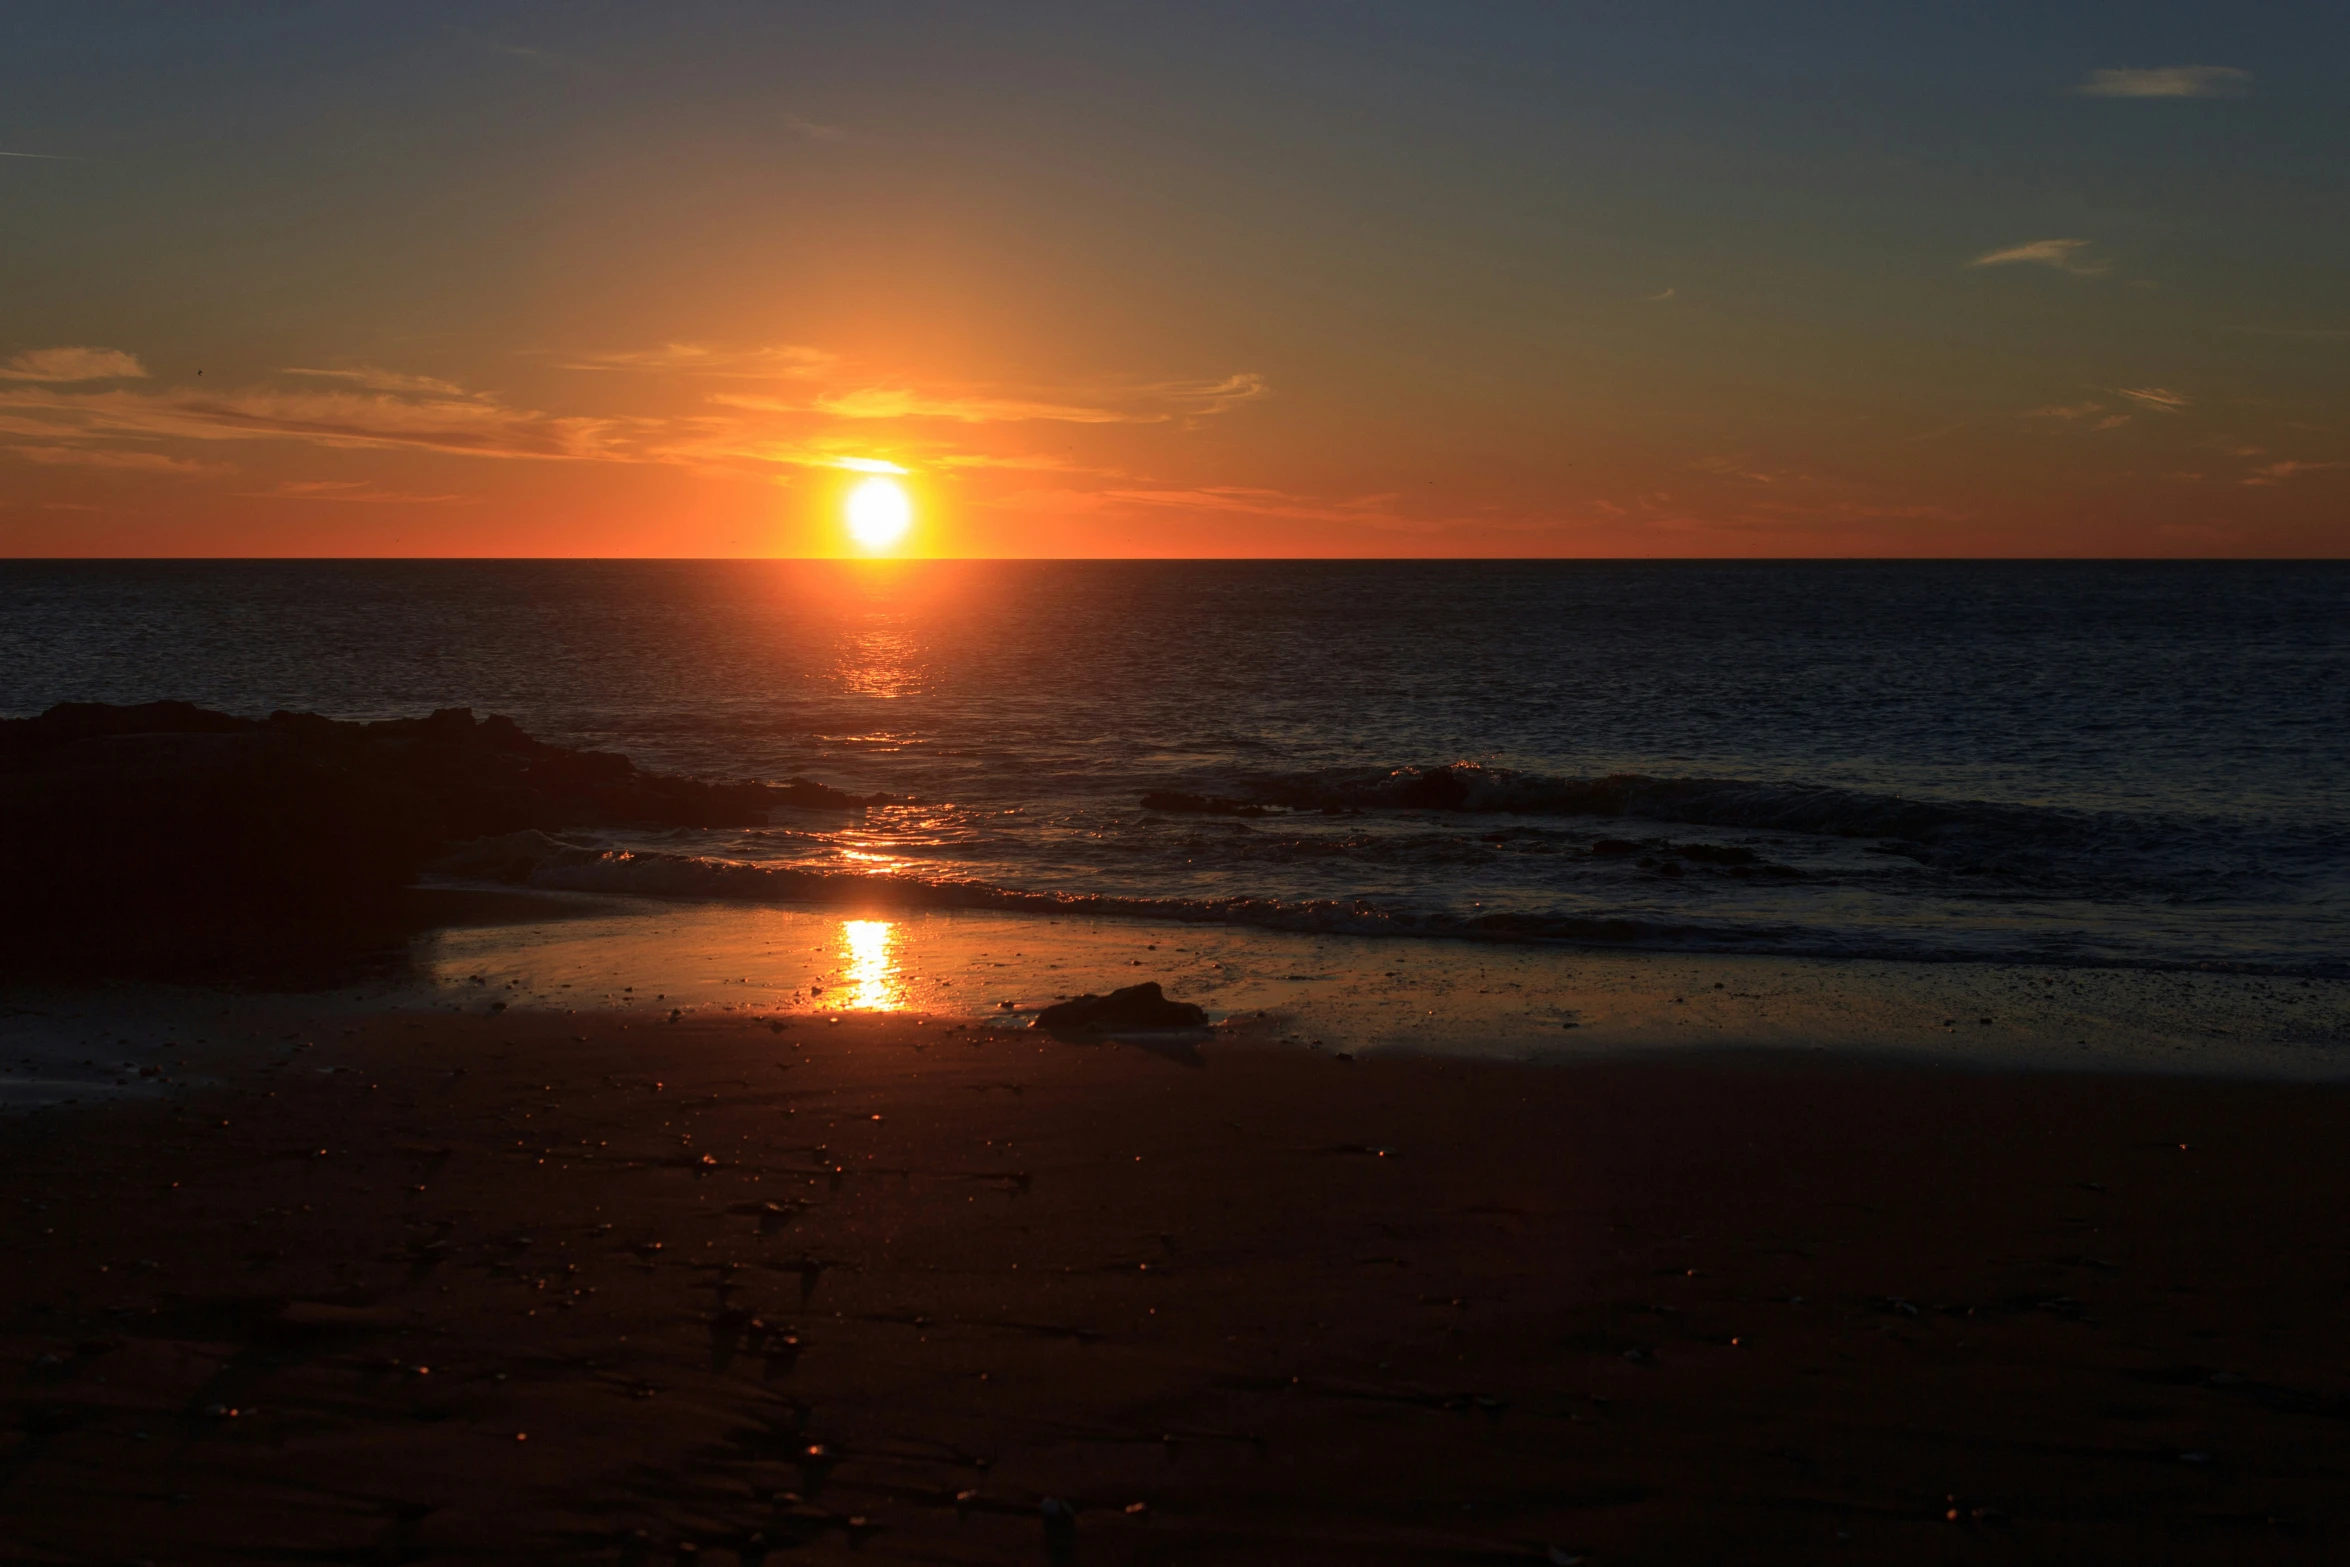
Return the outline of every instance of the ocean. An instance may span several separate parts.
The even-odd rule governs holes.
[[[59,701],[181,699],[245,715],[285,708],[372,719],[457,706],[510,715],[539,738],[624,751],[643,766],[709,776],[812,780],[901,798],[857,817],[785,808],[759,830],[566,835],[533,874],[544,887],[783,904],[1077,914],[1299,932],[1698,952],[2345,976],[2350,955],[2350,565],[2320,563],[897,562],[18,562],[0,563],[0,712],[21,717]]]

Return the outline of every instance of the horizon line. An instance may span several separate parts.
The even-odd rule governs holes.
[[[1492,555],[1120,556],[1023,556],[683,555],[41,555],[0,555],[0,565],[217,563],[224,564],[812,564],[879,566],[1002,564],[1212,564],[1224,565],[1467,564],[1980,564],[2350,564],[2350,552],[2314,555],[1652,555]]]

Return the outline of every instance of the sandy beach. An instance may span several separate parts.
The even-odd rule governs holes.
[[[1224,1033],[1145,1048],[897,1017],[395,1012],[288,1029],[284,1011],[223,1003],[203,1037],[157,1050],[146,1102],[52,1109],[7,1126],[0,1551],[10,1561],[1389,1562],[2276,1561],[2324,1559],[2350,1529],[2342,1087],[2174,1077],[1968,1071],[1776,1051],[1538,1065],[1306,1051]]]

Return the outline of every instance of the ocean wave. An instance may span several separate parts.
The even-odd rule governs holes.
[[[1562,777],[1459,762],[1434,767],[1404,766],[1385,771],[1260,780],[1239,797],[1161,795],[1170,805],[1180,798],[1188,808],[1224,812],[1242,803],[1302,810],[1395,809],[1622,818],[1836,836],[1930,840],[1957,830],[1991,830],[2020,837],[2075,836],[2096,831],[2099,824],[2090,813],[2051,808],[1962,801],[1927,801],[1829,786],[1714,778],[1615,774],[1597,777]]]
[[[1145,898],[1093,893],[1025,890],[968,879],[927,879],[866,872],[837,872],[735,861],[710,856],[600,847],[531,830],[464,844],[429,867],[438,876],[526,885],[543,890],[912,910],[954,909],[1233,925],[1308,933],[1636,943],[1692,936],[1694,927],[1612,916],[1493,914],[1471,916],[1391,908],[1368,900],[1261,898]]]
[[[1934,870],[2036,881],[2051,872],[2067,883],[2079,876],[2181,892],[2203,878],[2236,874],[2263,860],[2290,874],[2350,858],[2350,844],[2339,834],[2302,835],[2278,858],[2258,823],[2176,819],[2148,813],[1961,800],[1933,800],[1819,784],[1625,773],[1591,777],[1559,776],[1463,761],[1445,765],[1221,778],[1198,792],[1161,789],[1139,802],[1154,812],[1250,818],[1268,815],[1399,812],[1575,818],[1763,832],[1820,840],[1863,840]]]
[[[1369,899],[1289,899],[1243,896],[1184,898],[1020,889],[972,879],[938,879],[748,863],[704,855],[599,847],[578,838],[523,832],[467,844],[430,867],[437,875],[458,880],[503,882],[542,889],[684,900],[811,905],[877,912],[970,911],[1244,927],[1301,934],[1433,938],[1509,943],[1551,943],[1914,961],[2007,962],[2312,974],[2343,969],[2339,964],[2233,962],[2126,954],[2056,931],[2035,937],[2001,930],[1899,932],[1741,919],[1672,920],[1595,911],[1460,912],[1402,907]]]

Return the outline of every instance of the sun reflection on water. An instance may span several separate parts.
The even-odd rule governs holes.
[[[893,922],[877,920],[849,920],[842,923],[846,995],[840,1004],[849,1009],[868,1011],[896,1011],[904,1005],[904,988],[894,960],[895,929]]]
[[[883,699],[895,699],[922,694],[925,674],[920,643],[908,633],[883,626],[844,637],[837,653],[838,678],[843,689],[856,696]]]

